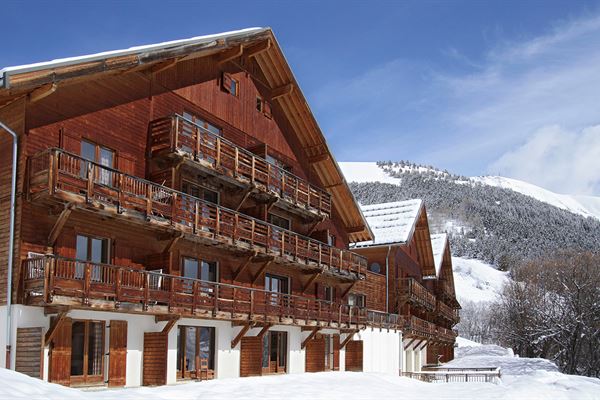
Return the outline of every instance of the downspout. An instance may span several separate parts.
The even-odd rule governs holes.
[[[389,263],[389,258],[391,250],[391,245],[388,245],[388,249],[386,257],[386,313],[390,314],[389,313]]]
[[[12,287],[14,240],[15,211],[16,205],[16,189],[17,167],[18,136],[15,132],[2,122],[0,120],[0,127],[7,131],[13,138],[12,172],[11,185],[10,208],[9,235],[8,270],[7,273],[7,310],[6,333],[6,360],[5,369],[11,369],[11,345],[12,341],[11,337],[12,307]]]

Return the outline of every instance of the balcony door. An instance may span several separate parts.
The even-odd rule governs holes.
[[[183,326],[179,326],[177,334],[177,379],[191,378],[198,379],[208,379],[214,376],[215,329],[211,327]]]
[[[76,258],[77,260],[100,264],[109,264],[109,252],[110,243],[109,239],[89,236],[85,235],[76,235]],[[75,278],[80,279],[84,278],[85,268],[85,263],[81,262],[76,262]],[[97,266],[92,266],[91,271],[91,279],[98,282],[101,278],[101,269]]]
[[[188,181],[184,181],[182,185],[182,191],[187,194],[194,197],[219,206],[220,199],[219,192],[211,190],[202,186],[192,183]],[[214,215],[211,215],[211,211],[215,208],[208,204],[200,202],[199,207],[199,211],[201,219],[200,224],[202,230],[209,231],[212,226],[212,222],[216,219]],[[192,215],[195,213],[195,200],[185,197],[183,197],[181,204],[182,208]]]
[[[275,307],[285,307],[287,304],[285,297],[281,295],[289,295],[289,280],[287,277],[277,276],[269,274],[266,274],[265,279],[265,289],[267,292],[271,292],[271,294],[267,294],[267,299],[266,303],[270,306]]]
[[[72,321],[71,338],[71,383],[75,385],[79,384],[82,385],[100,383],[104,381],[104,375],[105,331],[105,325],[104,321],[76,320]]]
[[[184,111],[183,116],[185,120],[182,122],[180,146],[181,150],[189,154],[193,154],[196,159],[206,161],[214,166],[216,162],[217,144],[217,138],[222,135],[221,129],[203,120],[190,112]],[[198,133],[199,137],[194,134],[194,132]]]
[[[182,261],[182,276],[188,278],[201,280],[200,287],[201,293],[209,294],[213,292],[213,285],[208,282],[217,282],[218,276],[218,262],[212,262],[190,257],[184,257]],[[186,281],[184,284],[184,290],[189,293],[191,293],[193,289],[192,285],[194,281]]]
[[[262,374],[270,374],[285,373],[287,369],[287,332],[275,331],[269,331],[263,336],[262,367]]]
[[[82,158],[95,162],[110,169],[114,168],[115,152],[112,150],[86,140],[82,140],[80,153]],[[95,172],[95,182],[103,185],[112,186],[113,182],[112,175],[112,170],[100,168],[99,170]],[[84,179],[87,175],[87,164],[82,162],[81,175]]]

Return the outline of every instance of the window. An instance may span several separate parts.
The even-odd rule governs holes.
[[[335,288],[334,288],[330,286],[325,286],[325,301],[327,301],[331,302],[335,301]]]
[[[257,96],[256,101],[256,110],[260,112],[263,112],[263,108],[264,100],[259,96]]]
[[[348,305],[360,307],[365,307],[366,305],[366,299],[365,295],[353,293],[352,293],[348,295]]]
[[[266,117],[270,119],[272,116],[271,111],[271,107],[270,103],[265,100],[261,97],[257,95],[256,102],[256,110],[260,112]]]
[[[269,214],[269,222],[272,224],[284,229],[289,230],[291,229],[291,223],[289,219],[273,214]]]
[[[103,365],[104,353],[104,337],[105,323],[102,321],[76,320],[72,322],[71,336],[71,369],[70,373],[73,381],[83,383],[102,382],[104,371]]]
[[[76,235],[76,260],[85,261],[93,263],[105,264],[109,263],[109,249],[110,243],[109,239],[94,237],[83,235]],[[75,278],[80,279],[84,278],[85,268],[85,263],[79,262],[75,264]],[[92,266],[92,279],[98,281],[101,279],[101,268],[98,266]]]
[[[266,274],[265,279],[265,290],[274,293],[270,297],[270,304],[274,306],[279,306],[287,304],[285,300],[286,296],[280,296],[289,294],[289,280],[287,277],[277,276],[269,274]]]
[[[380,264],[376,262],[374,262],[368,267],[369,271],[380,274],[382,273],[382,268]]]
[[[81,142],[81,147],[80,151],[81,157],[88,160],[109,168],[114,168],[115,152],[112,150],[83,139]],[[105,185],[112,185],[112,173],[109,169],[99,168],[99,170],[95,172],[95,182]],[[88,169],[88,163],[82,162],[80,170],[81,177],[87,177]]]
[[[222,73],[221,82],[221,89],[226,92],[232,94],[232,95],[237,97],[239,93],[239,82],[235,79],[233,78],[231,74],[224,72]]]
[[[183,192],[192,196],[215,204],[219,204],[219,192],[215,191],[199,185],[186,181],[184,181],[182,185],[182,192]]]
[[[215,338],[215,328],[211,327],[179,326],[177,333],[177,378],[197,378],[202,379],[204,373],[207,379],[213,376],[214,366]]]
[[[214,286],[207,282],[218,282],[218,263],[213,261],[207,261],[189,257],[184,257],[182,261],[182,276],[187,278],[198,279],[206,282],[200,283],[200,290],[205,293],[212,293]],[[190,293],[193,289],[193,282],[189,281],[184,284],[184,290]]]
[[[336,245],[336,236],[330,233],[327,233],[327,244],[332,247],[335,247]]]

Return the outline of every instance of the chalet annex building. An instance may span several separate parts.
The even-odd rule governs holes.
[[[414,201],[360,207],[355,201],[270,28],[254,28],[0,70],[0,239],[0,347],[7,350],[0,365],[46,380],[70,386],[129,386],[170,384],[183,380],[342,370],[393,373],[419,371],[423,364],[452,359],[459,305],[455,298],[449,245],[445,236],[430,236],[424,204]],[[17,139],[15,175],[12,164],[13,135]]]

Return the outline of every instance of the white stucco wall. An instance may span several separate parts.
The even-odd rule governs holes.
[[[355,334],[354,339],[363,341],[363,372],[374,372],[398,375],[400,369],[401,333],[398,331],[374,328],[367,328]]]
[[[422,366],[426,364],[427,346],[421,348],[424,344],[417,341],[412,343],[406,350],[402,350],[401,361],[401,372],[419,372],[422,370]],[[407,339],[403,341],[403,347],[408,346],[411,340]]]

